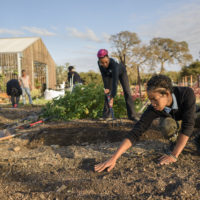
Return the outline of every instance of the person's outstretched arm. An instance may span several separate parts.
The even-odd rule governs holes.
[[[154,112],[152,112],[152,108],[150,105],[143,114],[140,119],[134,126],[133,128],[128,134],[121,144],[117,151],[113,154],[111,158],[104,162],[99,164],[95,165],[94,170],[98,172],[102,172],[104,169],[108,168],[107,170],[108,172],[112,170],[114,167],[118,158],[133,145],[134,145],[136,141],[138,141],[139,138],[148,128],[152,122],[157,116],[158,115]]]
[[[96,165],[95,164],[94,170],[97,172],[101,172],[107,168],[108,168],[107,170],[108,172],[112,170],[115,166],[117,159],[132,146],[132,144],[130,140],[128,139],[124,139],[124,140],[121,144],[117,151],[113,154],[111,158],[106,161],[102,163],[100,163]]]

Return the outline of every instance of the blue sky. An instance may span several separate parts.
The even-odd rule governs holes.
[[[111,45],[108,41],[109,36],[125,30],[136,32],[143,43],[147,43],[154,37],[168,37],[178,41],[187,41],[189,45],[190,51],[195,59],[199,58],[200,44],[200,0],[139,0],[102,0],[100,1],[94,0],[14,0],[0,0],[1,9],[0,16],[0,38],[9,37],[28,37],[37,36],[41,37],[53,58],[58,65],[68,62],[76,67],[77,72],[92,70],[98,71],[96,53],[99,48],[106,48],[110,51],[112,51]],[[174,69],[178,70],[181,66],[176,66]],[[173,70],[169,66],[168,70]]]

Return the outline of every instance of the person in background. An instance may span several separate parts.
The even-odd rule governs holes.
[[[196,99],[193,90],[189,87],[173,87],[172,83],[170,78],[164,75],[155,75],[147,82],[147,91],[148,97],[151,103],[146,110],[142,115],[139,121],[135,124],[133,128],[128,134],[118,149],[113,155],[110,159],[102,163],[95,165],[95,171],[100,172],[106,169],[109,171],[113,169],[116,164],[117,159],[126,151],[133,145],[137,142],[140,137],[150,126],[153,120],[160,117],[166,119],[165,128],[164,136],[168,138],[169,140],[172,139],[174,143],[173,147],[170,151],[165,153],[159,160],[159,165],[167,165],[177,161],[180,154],[184,148],[189,138],[193,132],[194,127],[195,123]],[[174,126],[180,119],[182,122],[180,130],[179,130],[177,125],[177,132],[174,128]],[[175,123],[170,123],[173,119]],[[178,136],[176,136],[178,130]]]
[[[68,69],[68,82],[71,89],[73,90],[76,85],[82,84],[82,81],[79,74],[75,71],[73,66],[69,66]]]
[[[7,95],[10,96],[11,96],[11,100],[13,108],[17,108],[19,103],[20,97],[21,94],[22,96],[22,90],[20,86],[19,81],[16,79],[12,79],[8,81],[7,84]]]
[[[115,97],[117,92],[118,80],[119,80],[122,86],[127,110],[128,118],[136,122],[138,118],[134,109],[134,102],[132,97],[131,94],[128,77],[126,69],[124,65],[118,63],[113,59],[108,56],[108,51],[105,49],[100,49],[97,54],[98,60],[98,64],[102,77],[104,85],[105,100],[104,105],[103,114],[103,118],[108,119],[106,118],[111,118],[111,114],[109,108],[113,106],[113,102],[114,98]],[[110,94],[110,98],[109,103],[106,95]]]
[[[29,92],[33,89],[32,88],[29,76],[27,75],[25,70],[22,70],[22,77],[20,77],[19,82],[20,80],[20,85],[22,89],[22,96],[24,106],[26,103],[26,93],[29,99],[29,104],[33,105],[32,102],[31,92]]]

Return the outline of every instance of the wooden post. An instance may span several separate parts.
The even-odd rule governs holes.
[[[35,89],[34,78],[34,61],[32,60],[31,73],[31,81],[32,89]]]
[[[18,78],[21,77],[21,62],[22,54],[21,53],[17,53],[17,58],[18,64],[17,62],[18,66]]]
[[[190,77],[190,86],[192,87],[193,86],[193,82],[192,75]]]
[[[46,87],[48,90],[49,86],[49,74],[48,65],[46,65]]]
[[[185,86],[184,80],[184,76],[182,79],[182,86]]]
[[[187,77],[186,75],[185,78],[185,86],[188,86]]]

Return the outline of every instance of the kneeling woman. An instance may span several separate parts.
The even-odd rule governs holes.
[[[173,87],[172,84],[171,79],[166,76],[162,75],[155,75],[148,81],[147,85],[147,89],[148,97],[151,103],[143,114],[140,119],[129,133],[120,146],[110,159],[102,163],[95,165],[95,171],[100,172],[107,168],[108,171],[112,170],[114,167],[118,158],[137,141],[142,134],[149,128],[151,124],[154,119],[159,117],[164,118],[172,118],[177,121],[182,120],[181,130],[180,131],[175,145],[171,153],[163,155],[159,160],[160,165],[169,164],[175,162],[185,146],[189,138],[193,131],[194,125],[194,118],[196,106],[196,101],[194,93],[192,89],[188,87]]]

